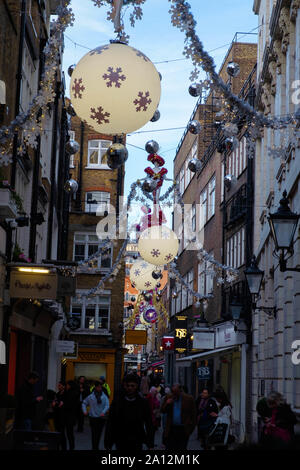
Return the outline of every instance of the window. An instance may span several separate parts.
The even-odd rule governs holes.
[[[202,261],[202,262],[198,264],[198,292],[202,295],[207,295],[211,293],[212,293],[213,289],[214,271],[212,268],[211,263],[208,261]]]
[[[108,332],[110,320],[110,294],[108,290],[102,295],[97,295],[92,299],[88,299],[84,300],[80,303],[72,299],[71,308],[71,316],[80,319],[81,328],[92,330],[98,329],[105,330],[105,332]]]
[[[69,158],[69,167],[71,168],[75,168],[74,161],[74,154],[71,154]],[[75,131],[69,131],[70,140],[75,140]]]
[[[110,193],[108,192],[87,192],[86,195],[86,201],[85,212],[94,212],[92,213],[100,212],[109,211],[110,197]]]
[[[199,231],[203,228],[205,224],[215,213],[215,187],[216,181],[215,176],[213,176],[200,195],[200,218]]]
[[[90,140],[88,143],[88,158],[87,167],[89,168],[106,169],[110,169],[106,163],[106,152],[108,148],[111,144],[111,141],[103,140]]]
[[[187,281],[190,289],[193,290],[194,277],[194,273],[193,269],[189,271],[187,275]],[[188,306],[192,305],[193,303],[193,294],[190,292],[188,292]]]
[[[100,241],[96,234],[86,234],[74,233],[74,243],[73,260],[78,262],[86,259],[90,257],[98,251],[100,246]],[[112,263],[112,253],[110,247],[105,254],[104,252],[102,255],[97,256],[94,261],[94,268],[99,269],[107,269],[111,267]]]
[[[239,231],[232,235],[226,242],[226,263],[233,268],[237,268],[241,266],[245,263],[245,229],[243,226]]]
[[[180,193],[183,194],[185,190],[185,174],[184,167],[183,165],[180,171],[179,180],[179,185]]]
[[[176,291],[178,295],[178,297],[176,299],[176,313],[178,313],[183,309],[181,308],[182,302],[182,287],[181,283],[177,283],[176,286]]]
[[[192,205],[191,212],[191,227],[193,232],[197,231],[196,230],[196,205],[195,201]]]
[[[238,178],[242,172],[246,169],[246,161],[247,163],[246,154],[246,138],[243,137],[239,142],[239,144],[237,148],[228,156],[228,171],[227,173]]]

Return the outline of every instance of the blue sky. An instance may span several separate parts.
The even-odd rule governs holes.
[[[125,193],[128,193],[131,183],[145,176],[144,169],[148,166],[147,153],[144,149],[147,141],[153,139],[159,143],[160,147],[159,154],[165,159],[169,177],[173,177],[173,160],[175,156],[175,151],[185,129],[165,131],[161,132],[158,130],[181,127],[185,128],[193,110],[197,99],[190,96],[187,90],[190,84],[189,75],[193,68],[191,61],[185,59],[182,53],[184,46],[184,33],[171,24],[171,16],[168,12],[170,7],[170,2],[166,0],[147,0],[143,7],[143,19],[137,21],[133,29],[128,22],[129,11],[125,12],[126,33],[130,36],[129,45],[140,50],[148,56],[162,75],[161,89],[161,99],[159,107],[161,118],[155,123],[150,122],[134,134],[127,136],[127,145],[129,156],[126,164]],[[257,32],[257,19],[252,10],[253,0],[214,0],[210,2],[203,0],[189,0],[193,14],[197,23],[196,31],[206,50],[210,52],[215,61],[218,69],[222,63],[223,59],[236,32]],[[99,8],[94,6],[92,0],[72,0],[71,6],[75,15],[75,25],[66,30],[63,66],[66,75],[67,87],[66,93],[69,97],[69,78],[67,71],[69,65],[77,63],[88,50],[107,43],[115,37],[112,23],[106,19],[107,8]],[[240,41],[251,42],[256,41],[256,36],[242,36]],[[161,194],[167,189],[166,185]],[[184,59],[168,62],[176,59]]]

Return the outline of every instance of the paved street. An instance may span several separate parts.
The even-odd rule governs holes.
[[[89,423],[88,418],[85,418],[84,432],[80,433],[76,432],[76,427],[75,430],[75,450],[91,450],[91,436]],[[195,429],[189,441],[188,450],[201,450],[200,442],[197,439],[197,430]],[[162,428],[160,427],[155,436],[155,449],[162,449]],[[105,428],[104,430],[101,439],[100,443],[99,450],[104,450],[104,436]]]

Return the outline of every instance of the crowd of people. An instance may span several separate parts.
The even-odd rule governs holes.
[[[232,406],[224,390],[219,386],[212,394],[204,387],[196,401],[181,384],[167,386],[162,376],[156,377],[146,371],[141,377],[135,373],[128,374],[123,378],[121,390],[110,403],[109,398],[111,394],[110,388],[103,376],[89,384],[83,375],[76,381],[59,382],[57,391],[48,391],[46,422],[48,430],[60,433],[59,449],[64,449],[75,450],[74,428],[77,423],[77,432],[84,432],[85,417],[88,416],[90,425],[92,450],[98,450],[102,433],[104,432],[104,445],[106,450],[116,449],[120,451],[139,451],[144,448],[153,449],[157,446],[156,431],[161,428],[161,441],[157,447],[172,451],[187,450],[189,439],[195,428],[203,449],[227,450],[235,439],[232,430]],[[272,391],[268,396],[257,403],[257,411],[264,424],[260,439],[260,445],[268,447],[288,447],[294,440],[294,426],[297,422],[296,417],[280,393]],[[43,396],[35,396],[34,387],[39,379],[38,375],[32,371],[17,394],[16,428],[31,431],[37,403],[43,400]]]

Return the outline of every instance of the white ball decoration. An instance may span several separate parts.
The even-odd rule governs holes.
[[[133,264],[130,270],[130,279],[133,286],[137,289],[143,291],[153,290],[158,282],[158,280],[153,279],[152,273],[156,267],[154,265],[147,262],[143,259],[137,259]]]
[[[130,133],[140,128],[150,121],[157,109],[160,100],[161,86],[159,74],[152,62],[141,52],[123,43],[113,43],[104,46],[100,46],[84,55],[72,72],[70,87],[70,95],[73,107],[79,117],[98,132],[107,135],[117,135]]]
[[[172,230],[165,226],[152,226],[141,233],[138,244],[138,249],[142,257],[147,261],[155,265],[164,265],[171,262],[176,256],[178,251],[179,243],[177,236]]]

